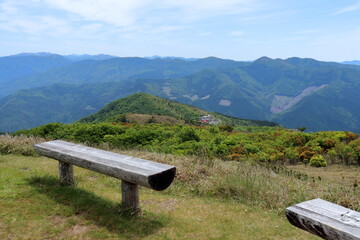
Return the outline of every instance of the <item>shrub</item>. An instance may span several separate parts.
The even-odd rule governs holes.
[[[322,155],[314,155],[310,160],[309,165],[315,167],[326,167],[327,165],[327,163],[325,159]]]
[[[185,127],[181,130],[181,131],[179,135],[181,142],[192,141],[200,141],[200,138],[194,129],[195,128]]]
[[[285,152],[285,157],[287,161],[288,159],[289,163],[293,164],[296,163],[299,157],[299,154],[294,150],[290,148],[286,148],[284,152]]]
[[[350,142],[349,146],[354,150],[354,155],[357,159],[358,164],[360,165],[360,139],[357,139],[355,140],[351,142]]]
[[[229,125],[223,125],[219,126],[219,129],[222,131],[232,132],[234,128],[233,126]]]

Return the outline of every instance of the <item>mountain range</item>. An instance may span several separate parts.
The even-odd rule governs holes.
[[[144,92],[161,97],[202,108],[207,111],[220,113],[241,118],[274,121],[290,128],[305,127],[310,131],[331,130],[344,130],[360,132],[360,66],[298,58],[274,59],[263,57],[252,62],[245,62],[221,59],[213,57],[188,60],[176,58],[122,58],[109,56],[104,59],[84,55],[84,60],[72,60],[68,57],[54,54],[43,54],[39,56],[29,55],[17,55],[0,58],[0,84],[4,87],[0,88],[0,131],[13,131],[23,128],[28,128],[56,121],[70,123],[96,112],[112,101],[140,92]]]

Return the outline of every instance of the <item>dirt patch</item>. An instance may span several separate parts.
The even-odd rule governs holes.
[[[146,200],[142,200],[140,201],[140,205],[151,209],[151,211],[158,213],[161,212],[169,212],[175,210],[176,208],[179,204],[179,200],[175,199],[172,199],[163,201],[147,199]]]
[[[52,217],[51,222],[54,223],[52,224],[57,226],[61,225],[61,226],[65,224],[67,220],[67,218],[60,216],[57,215],[57,216]]]
[[[79,225],[77,224],[73,226],[70,230],[70,232],[74,235],[81,235],[87,232],[90,228],[87,226]]]

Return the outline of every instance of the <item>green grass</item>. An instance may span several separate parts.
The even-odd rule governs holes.
[[[210,174],[210,170],[204,167],[192,168],[194,172],[186,171],[186,165],[190,166],[195,163],[188,162],[180,166],[178,178],[169,189],[162,192],[157,192],[144,188],[140,188],[140,204],[143,211],[138,217],[130,217],[122,213],[119,206],[120,198],[120,184],[119,180],[79,168],[75,168],[76,187],[61,187],[57,179],[57,162],[43,157],[29,157],[14,155],[0,155],[0,239],[318,239],[290,225],[283,214],[272,210],[266,210],[258,205],[242,204],[238,201],[230,198],[212,197],[208,194],[198,197],[192,188],[199,184],[194,174],[201,168],[204,175]],[[161,161],[177,161],[172,156],[149,153],[138,153],[138,155],[145,155],[149,158],[157,158]]]

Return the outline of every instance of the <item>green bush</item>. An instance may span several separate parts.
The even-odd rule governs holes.
[[[312,166],[322,166],[328,164],[315,155],[324,155],[329,163],[360,164],[360,139],[351,140],[358,135],[342,132],[331,132],[301,133],[297,131],[278,128],[267,129],[262,131],[246,132],[235,131],[231,132],[226,131],[224,126],[206,126],[200,127],[184,125],[177,125],[169,126],[155,123],[146,125],[126,123],[122,124],[108,123],[91,124],[87,123],[64,124],[58,123],[51,123],[32,129],[19,131],[13,134],[40,137],[50,140],[55,139],[62,139],[67,141],[82,142],[94,146],[106,143],[113,147],[126,148],[139,148],[154,151],[184,155],[201,155],[209,158],[216,157],[224,159],[243,160],[250,160],[256,162],[269,162],[274,163],[287,162],[294,164],[301,162],[309,164],[312,157],[316,156],[312,161]],[[3,143],[0,147],[1,152],[9,152],[9,146]],[[346,135],[348,141],[353,140],[348,144],[345,140]]]
[[[322,155],[314,155],[310,160],[309,165],[315,167],[326,167],[327,165],[327,163],[325,159]]]
[[[194,129],[195,128],[185,127],[181,130],[181,131],[179,135],[181,142],[192,141],[200,141],[200,138]]]
[[[221,125],[220,127],[219,125],[219,130],[223,131],[232,132],[234,128],[233,126],[229,125]]]

